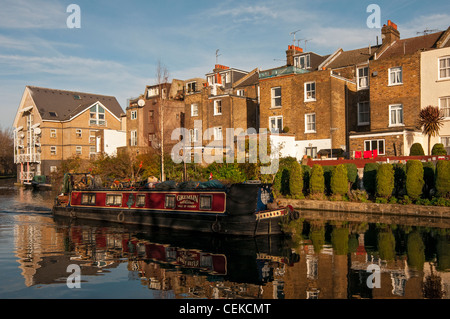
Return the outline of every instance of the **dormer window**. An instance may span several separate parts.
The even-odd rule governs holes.
[[[150,87],[152,88],[148,88],[147,94],[147,98],[149,98],[155,96],[159,94],[159,90],[158,87]]]
[[[308,54],[304,55],[294,57],[294,65],[299,68],[304,69],[309,69],[310,67],[310,55]]]

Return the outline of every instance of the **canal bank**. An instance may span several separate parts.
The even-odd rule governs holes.
[[[346,220],[350,220],[354,218],[358,219],[363,218],[367,221],[376,222],[414,221],[414,225],[419,220],[426,220],[430,221],[437,226],[450,227],[450,207],[415,205],[368,203],[354,202],[336,201],[297,199],[278,198],[279,201],[282,206],[289,205],[300,211],[301,216],[305,217],[318,218],[322,216],[329,218],[331,217]]]

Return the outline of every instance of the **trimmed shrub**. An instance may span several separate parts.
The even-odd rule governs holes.
[[[358,170],[356,165],[352,163],[347,163],[343,165],[345,165],[347,169],[347,175],[349,186],[349,190],[352,189],[353,186],[356,185],[358,178]]]
[[[422,145],[419,143],[413,143],[410,149],[410,156],[418,156],[425,155]]]
[[[450,161],[446,160],[438,160],[436,166],[436,181],[435,188],[436,186],[437,195],[443,197],[450,197]]]
[[[315,164],[312,168],[311,172],[310,183],[310,193],[313,194],[323,194],[324,192],[324,184],[325,186],[324,179],[324,174],[323,169],[321,165]]]
[[[447,155],[447,153],[445,149],[443,144],[442,143],[438,143],[434,145],[432,149],[432,155]]]
[[[405,195],[406,193],[405,185],[406,183],[406,165],[398,163],[394,163],[396,164],[393,164],[394,174],[394,193],[396,197],[401,197]]]
[[[301,165],[302,169],[303,177],[303,190],[304,194],[305,194],[309,193],[309,189],[311,173],[311,167],[307,165]]]
[[[302,168],[300,164],[296,161],[291,163],[291,166],[289,180],[289,185],[290,195],[294,197],[294,198],[298,198],[303,196],[303,179]]]
[[[415,200],[419,199],[422,194],[422,190],[424,185],[423,174],[424,176],[424,171],[423,166],[421,161],[417,160],[409,160],[406,165],[406,190],[407,194],[411,200]]]
[[[394,189],[394,171],[392,165],[388,163],[384,163],[386,164],[381,164],[379,168],[378,169],[376,177],[376,191],[377,195],[384,198],[388,198],[391,196]]]
[[[372,195],[375,193],[376,189],[376,176],[379,165],[378,163],[368,163],[364,165],[363,182],[364,187],[367,192],[367,193]]]
[[[335,166],[333,170],[332,169],[331,180],[331,185],[330,183],[332,195],[333,194],[343,195],[347,194],[348,190],[348,182],[347,169],[345,165],[344,164],[340,164],[340,165]]]
[[[291,157],[287,157],[285,158],[281,158],[279,162],[279,167],[278,171],[275,176],[273,183],[273,189],[276,195],[288,195],[290,192],[289,188],[289,184],[290,170],[292,166],[292,163],[297,162],[295,158]]]
[[[323,170],[324,180],[325,186],[325,190],[326,194],[331,194],[331,177],[334,166],[327,165],[323,165],[325,166],[322,166]]]

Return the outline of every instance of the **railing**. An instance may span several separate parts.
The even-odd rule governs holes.
[[[309,73],[309,71],[293,66],[289,66],[285,67],[282,67],[264,71],[262,71],[258,74],[260,79],[264,79],[278,76],[283,75],[294,74],[298,74]]]
[[[14,162],[15,164],[26,163],[41,163],[41,154],[39,153],[33,153],[31,154],[21,154],[15,155]]]
[[[21,172],[20,175],[20,180],[23,181],[32,180],[35,174],[33,173],[35,172]]]

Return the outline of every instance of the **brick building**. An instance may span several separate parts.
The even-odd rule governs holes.
[[[199,152],[211,151],[211,155],[218,155],[211,148],[223,148],[224,155],[229,149],[226,133],[228,128],[247,130],[249,128],[258,128],[258,69],[248,72],[216,64],[212,73],[206,74],[206,79],[198,78],[185,81],[186,85],[185,108],[185,128],[189,130],[190,138],[193,149]]]
[[[18,179],[21,183],[32,180],[34,176],[39,175],[48,176],[51,172],[55,172],[62,161],[74,156],[78,156],[83,159],[88,159],[97,153],[96,134],[103,130],[121,130],[121,118],[123,111],[115,97],[86,93],[44,88],[32,86],[26,86],[14,122],[14,160],[17,165]]]
[[[422,95],[427,93],[423,88],[430,84],[429,80],[423,81],[429,77],[425,74],[430,71],[437,76],[439,71],[435,66],[421,67],[422,54],[428,54],[436,49],[439,42],[441,47],[448,45],[448,32],[439,32],[406,39],[400,39],[400,33],[394,23],[390,21],[381,29],[382,37],[382,44],[376,50],[371,52],[366,71],[360,74],[368,88],[369,100],[359,102],[354,105],[351,114],[356,114],[356,125],[350,126],[350,150],[360,152],[377,150],[378,155],[409,155],[410,146],[416,142],[424,144],[424,137],[421,132],[421,128],[417,127],[418,115],[423,106]],[[427,98],[427,102],[437,106],[438,97],[434,101]],[[442,92],[444,98],[449,92]],[[438,58],[433,60],[438,66]],[[446,36],[447,40],[443,40]]]
[[[160,153],[161,145],[161,122],[163,122],[164,153],[169,153],[178,140],[171,140],[171,134],[174,129],[183,126],[184,112],[184,81],[174,79],[171,83],[164,83],[150,86],[146,86],[144,94],[135,99],[131,99],[126,110],[126,122],[127,140],[126,147],[121,148],[120,151],[130,150],[134,153]],[[163,118],[161,118],[161,105],[163,110]]]

